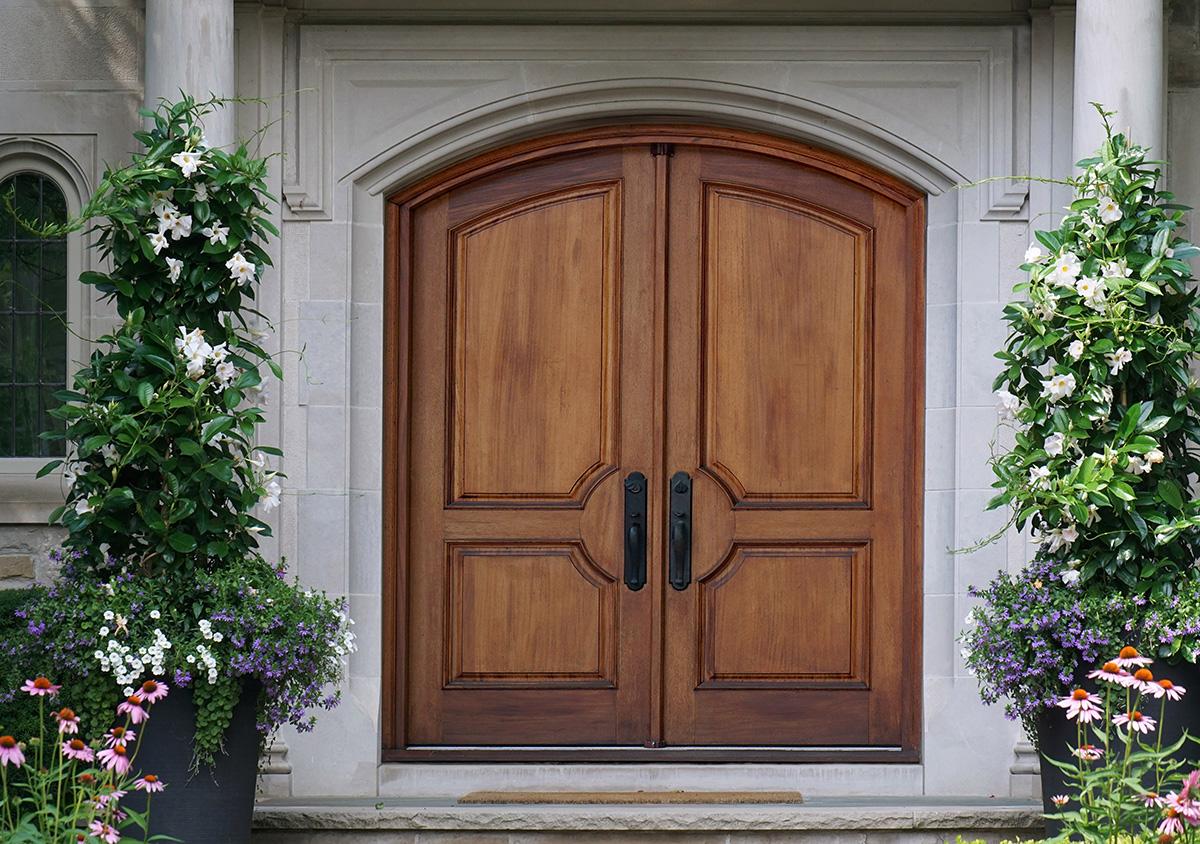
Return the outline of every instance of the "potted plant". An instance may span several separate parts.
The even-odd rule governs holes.
[[[1053,702],[1081,682],[1096,660],[1158,658],[1161,672],[1185,687],[1200,682],[1194,666],[1200,646],[1200,581],[1195,567],[1200,539],[1200,504],[1189,496],[1189,477],[1200,472],[1200,462],[1191,444],[1200,440],[1200,388],[1187,369],[1200,347],[1197,295],[1186,259],[1200,252],[1180,235],[1184,209],[1159,187],[1160,172],[1142,149],[1111,129],[1109,113],[1099,108],[1107,138],[1097,155],[1079,162],[1080,174],[1069,181],[1076,195],[1057,230],[1037,232],[1021,267],[1030,277],[1014,289],[1023,297],[1004,308],[1011,333],[998,356],[1003,367],[994,384],[1005,424],[1012,427],[1011,445],[992,459],[998,493],[989,506],[1012,508],[1010,526],[1031,527],[1040,545],[1035,561],[1013,578],[1003,573],[976,597],[982,598],[963,635],[965,664],[977,674],[985,701],[1007,698],[1006,713],[1019,718],[1043,754],[1061,759],[1069,750],[1050,729]],[[1185,703],[1174,723],[1197,728],[1197,708]],[[1043,785],[1051,796],[1058,769],[1043,761]]]
[[[343,661],[354,645],[344,604],[288,581],[283,566],[264,559],[257,541],[270,530],[258,515],[279,504],[280,476],[269,463],[282,452],[256,443],[263,367],[280,377],[280,367],[259,344],[265,334],[254,327],[253,298],[263,271],[271,262],[261,243],[276,232],[267,216],[266,161],[251,155],[243,144],[231,153],[205,144],[201,118],[213,104],[184,99],[146,114],[154,126],[135,135],[146,149],[127,166],[109,172],[73,227],[93,219],[97,245],[113,270],[81,277],[114,303],[122,323],[104,337],[53,413],[64,422],[69,456],[42,469],[62,467],[67,501],[50,516],[67,528],[59,580],[20,610],[29,634],[21,658],[48,676],[70,681],[81,718],[96,719],[122,701],[136,717],[158,688],[172,693],[155,707],[156,729],[138,753],[170,786],[157,800],[150,832],[198,842],[248,841],[258,751],[264,738],[284,723],[308,730],[311,708],[335,706]]]

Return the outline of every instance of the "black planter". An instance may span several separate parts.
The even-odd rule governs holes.
[[[1043,711],[1038,720],[1037,726],[1041,773],[1041,784],[1044,809],[1048,814],[1063,811],[1052,803],[1051,798],[1056,795],[1069,794],[1069,789],[1065,773],[1047,760],[1046,756],[1075,765],[1076,759],[1071,753],[1077,742],[1077,726],[1075,720],[1068,720],[1064,709],[1056,706]],[[1162,732],[1162,744],[1167,746],[1178,740],[1185,730],[1191,736],[1200,738],[1200,672],[1200,666],[1186,662],[1174,665],[1156,661],[1151,667],[1156,679],[1167,679],[1188,690],[1181,701],[1167,701],[1165,728]],[[1161,701],[1143,699],[1144,714],[1158,721],[1161,708]],[[1181,747],[1178,757],[1195,759],[1198,754],[1196,744]],[[1061,831],[1059,823],[1047,819],[1047,836],[1052,837]],[[1077,685],[1095,691],[1099,688],[1097,681],[1082,679],[1077,681]],[[1093,666],[1079,672],[1078,677],[1084,679]],[[1094,743],[1089,729],[1087,742]]]
[[[192,771],[195,713],[192,690],[173,688],[165,699],[152,706],[149,721],[143,724],[144,738],[139,739],[134,772],[155,775],[166,784],[165,790],[151,796],[150,835],[169,835],[188,844],[247,844],[250,838],[258,762],[258,736],[256,728],[256,708],[259,686],[254,683],[245,685],[224,740],[225,754],[217,753],[214,766]],[[145,811],[144,793],[136,791],[122,800],[138,811]]]

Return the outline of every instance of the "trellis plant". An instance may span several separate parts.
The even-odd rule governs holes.
[[[122,323],[103,338],[53,413],[64,421],[68,442],[67,458],[46,464],[43,475],[61,466],[67,501],[50,517],[68,528],[62,578],[21,612],[30,636],[21,653],[38,671],[77,679],[81,710],[102,711],[116,695],[136,704],[140,684],[147,679],[195,688],[197,757],[206,762],[220,746],[243,680],[262,684],[258,724],[264,736],[284,722],[308,729],[307,708],[337,704],[323,689],[341,678],[343,660],[354,646],[344,603],[286,582],[283,567],[268,563],[257,550],[258,538],[270,532],[260,515],[279,505],[281,476],[268,463],[279,450],[256,444],[263,366],[280,376],[280,367],[262,347],[253,300],[262,272],[272,262],[261,244],[277,232],[269,220],[266,160],[253,156],[243,144],[231,152],[208,146],[201,117],[217,103],[185,99],[144,114],[154,125],[136,136],[146,149],[127,166],[108,170],[95,196],[65,230],[95,220],[96,244],[113,268],[81,277],[114,303]]]
[[[1134,590],[1169,592],[1179,575],[1193,565],[1200,547],[1200,505],[1187,494],[1189,476],[1200,473],[1200,462],[1190,444],[1200,440],[1200,389],[1187,366],[1200,349],[1197,296],[1186,259],[1200,252],[1180,235],[1184,208],[1159,187],[1160,172],[1143,149],[1111,129],[1111,113],[1100,109],[1107,137],[1097,156],[1078,162],[1083,172],[1071,182],[1077,195],[1057,230],[1037,232],[1022,265],[1030,280],[1015,286],[1026,300],[1008,305],[1003,313],[1011,332],[998,357],[1005,366],[993,385],[1003,413],[1015,429],[1015,444],[992,460],[1000,491],[989,507],[1011,506],[1017,526],[1033,525],[1043,555],[1057,563],[1056,574],[1065,584],[1115,583]]]

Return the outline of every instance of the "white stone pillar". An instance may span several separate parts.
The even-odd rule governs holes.
[[[1115,129],[1128,132],[1135,143],[1150,147],[1153,156],[1163,156],[1164,96],[1163,0],[1078,0],[1076,10],[1073,116],[1073,152],[1076,160],[1088,156],[1100,146],[1104,136],[1101,122],[1090,102],[1098,102],[1117,113],[1113,119]]]
[[[231,97],[235,95],[233,0],[146,0],[145,107],[152,109],[158,106],[160,98],[176,101],[181,90],[200,101],[212,95]],[[215,110],[205,118],[205,132],[211,146],[224,146],[234,141],[235,111],[231,105]]]

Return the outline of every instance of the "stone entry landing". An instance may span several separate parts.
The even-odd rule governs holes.
[[[455,841],[494,844],[601,844],[629,841],[682,842],[701,844],[780,844],[793,841],[844,844],[931,844],[955,841],[956,836],[993,842],[1009,839],[1039,837],[1043,831],[1039,804],[1030,801],[984,798],[815,797],[800,805],[697,805],[677,806],[615,805],[461,805],[452,799],[268,799],[260,801],[255,816],[255,844],[447,844]]]

